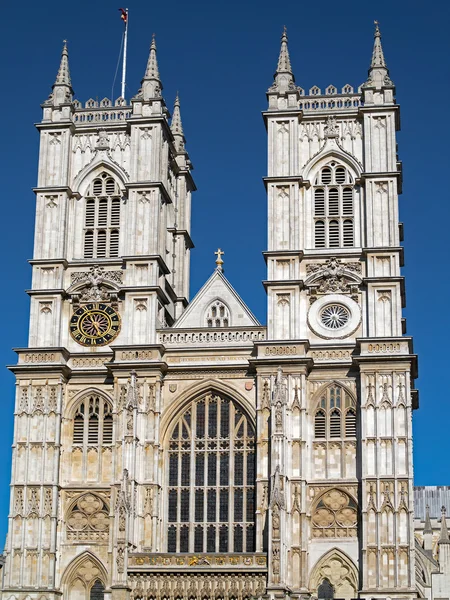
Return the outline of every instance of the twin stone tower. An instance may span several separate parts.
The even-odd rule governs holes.
[[[414,382],[418,369],[410,337],[405,337],[402,229],[397,210],[403,175],[395,147],[400,115],[377,27],[368,78],[357,91],[350,87],[303,90],[295,84],[284,31],[274,82],[267,92],[268,175],[264,178],[268,201],[267,281],[267,327],[260,324],[224,276],[219,252],[216,271],[189,303],[191,194],[195,191],[177,97],[171,118],[164,101],[154,39],[140,91],[130,101],[90,100],[83,106],[73,98],[66,45],[57,76],[39,124],[40,146],[28,348],[17,349],[19,363],[11,368],[17,378],[11,497],[2,597],[8,600],[248,600],[252,598],[417,598],[413,517],[412,411],[419,404]]]

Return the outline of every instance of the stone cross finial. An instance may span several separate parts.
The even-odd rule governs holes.
[[[219,249],[214,253],[217,257],[216,262],[215,260],[218,269],[222,271],[224,262],[221,257],[224,255],[224,251],[221,250],[221,248],[217,248]]]

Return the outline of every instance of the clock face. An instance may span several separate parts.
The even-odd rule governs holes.
[[[89,303],[75,310],[70,321],[70,332],[74,340],[80,344],[86,346],[103,346],[108,344],[116,338],[120,330],[120,315],[110,306],[103,303]]]

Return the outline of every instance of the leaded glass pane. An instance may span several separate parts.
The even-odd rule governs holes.
[[[203,550],[203,527],[201,526],[196,526],[195,528],[194,541],[194,552],[202,552]]]
[[[178,455],[176,454],[171,454],[169,460],[169,486],[174,486],[178,485]]]
[[[177,492],[176,490],[172,490],[170,491],[169,492],[169,509],[168,520],[171,522],[176,522],[177,520]]]
[[[221,489],[220,494],[220,517],[219,517],[221,522],[227,522],[229,518],[228,512],[229,498],[229,492],[228,488],[224,489]]]
[[[203,486],[204,484],[204,466],[205,458],[203,454],[197,454],[196,459],[196,478],[195,482],[196,486]]]
[[[104,587],[102,583],[98,580],[96,580],[90,591],[90,600],[103,600],[104,598]]]
[[[180,521],[185,522],[189,521],[189,490],[182,490],[180,496]]]
[[[188,552],[189,538],[189,528],[186,526],[184,526],[180,528],[180,552]]]
[[[209,421],[208,434],[209,438],[216,438],[217,436],[217,405],[215,402],[209,404]]]
[[[249,522],[253,522],[254,516],[254,488],[252,487],[247,489],[246,497],[246,521]]]
[[[242,526],[238,525],[236,525],[234,529],[234,551],[237,552],[242,552],[243,550],[243,530]]]
[[[185,486],[189,485],[190,481],[190,455],[188,454],[184,454],[182,455],[181,478],[181,485]]]
[[[200,489],[195,491],[195,521],[198,522],[203,522],[204,518],[204,493],[203,489]]]
[[[228,550],[228,527],[224,525],[223,524],[220,528],[219,533],[219,552],[227,552]]]
[[[197,424],[196,437],[199,438],[204,438],[205,436],[205,404],[202,402],[197,405]]]
[[[225,438],[229,436],[229,404],[226,400],[221,403],[221,437]]]
[[[243,519],[243,494],[242,489],[236,489],[234,493],[234,521],[242,521]]]
[[[215,540],[216,534],[215,527],[213,526],[209,526],[207,530],[207,552],[215,552]]]
[[[254,551],[254,525],[247,525],[246,534],[246,552],[250,552]]]
[[[252,485],[255,478],[255,457],[254,453],[250,452],[247,455],[247,485]]]
[[[243,454],[240,453],[235,455],[234,476],[234,481],[235,485],[243,485]]]
[[[207,493],[207,520],[210,522],[215,522],[216,520],[216,490],[209,489]]]
[[[217,468],[217,459],[216,454],[209,454],[208,457],[208,485],[211,486],[215,486],[216,484]]]
[[[168,552],[176,552],[176,543],[177,539],[176,532],[176,527],[172,525],[173,526],[169,526],[168,531]]]
[[[225,485],[225,486],[229,485],[229,455],[228,453],[226,454],[222,454],[220,458],[220,485]]]

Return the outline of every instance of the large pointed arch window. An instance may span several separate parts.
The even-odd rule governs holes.
[[[321,169],[316,179],[313,193],[314,225],[314,248],[328,248],[351,247],[355,246],[354,233],[354,181],[348,170],[334,162]]]
[[[96,258],[119,257],[119,238],[121,194],[118,183],[108,173],[103,172],[100,176],[93,180],[86,195],[85,204],[84,227],[84,258]]]
[[[255,434],[253,425],[248,417],[236,403],[223,396],[210,394],[191,403],[172,427],[170,435],[167,480],[168,485],[167,520],[167,552],[250,552],[254,550]]]

